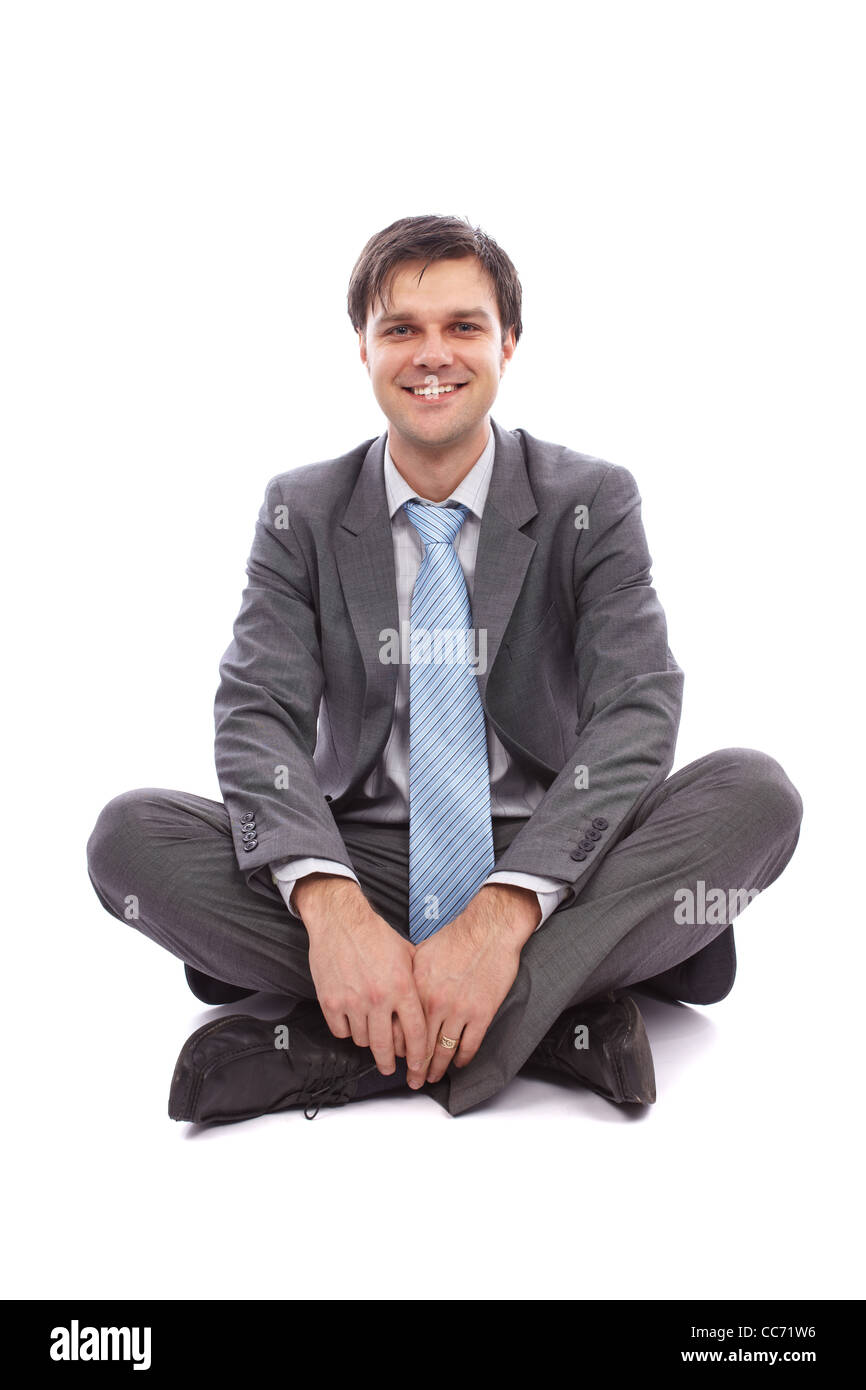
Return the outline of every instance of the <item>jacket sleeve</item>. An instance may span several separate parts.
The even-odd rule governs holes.
[[[574,887],[563,905],[568,907],[623,830],[627,817],[643,796],[666,778],[673,763],[680,717],[684,676],[668,648],[666,617],[651,582],[651,561],[641,519],[641,499],[633,476],[621,466],[608,467],[589,509],[587,528],[578,534],[574,560],[576,618],[573,653],[577,690],[575,737],[567,762],[494,868],[540,873],[565,880]]]
[[[311,856],[336,860],[352,870],[351,860],[317,778],[314,762],[319,708],[324,685],[319,623],[307,564],[291,526],[291,507],[286,505],[278,478],[271,479],[267,487],[246,568],[248,578],[230,644],[220,663],[220,681],[215,699],[215,759],[217,775],[229,818],[238,862],[250,887],[255,876],[271,884],[270,861]]]

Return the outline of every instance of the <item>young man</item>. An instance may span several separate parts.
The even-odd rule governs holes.
[[[455,1116],[493,1095],[519,1072],[566,1077],[618,1103],[652,1104],[656,1093],[650,1044],[630,984],[702,1005],[725,997],[736,974],[732,918],[783,870],[797,843],[803,804],[773,757],[734,747],[704,756],[671,777],[683,684],[653,586],[636,482],[625,469],[499,425],[489,414],[521,333],[521,287],[511,259],[482,231],[457,218],[405,217],[370,238],[351,275],[347,309],[388,431],[336,459],[301,467],[271,479],[257,522],[245,590],[216,695],[216,764],[224,804],[186,793],[147,788],[120,794],[103,809],[88,843],[89,876],[104,907],[122,920],[130,893],[138,903],[134,925],[185,962],[190,988],[205,1003],[228,1003],[265,989],[297,1001],[283,1021],[231,1015],[199,1029],[182,1048],[170,1090],[169,1115],[183,1121],[236,1120],[278,1109],[338,1104],[389,1088],[426,1089]]]

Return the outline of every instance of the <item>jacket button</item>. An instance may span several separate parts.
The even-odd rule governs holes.
[[[576,860],[581,861],[586,859],[586,855],[585,851],[581,849],[576,850],[571,852],[571,857]]]
[[[243,844],[243,848],[245,852],[249,852],[253,850],[257,847],[258,841],[254,840]]]
[[[325,794],[325,800],[328,802],[332,801],[332,796],[327,794]]]
[[[595,817],[592,822],[593,827],[599,830],[603,830],[608,828],[609,823],[604,817]]]
[[[585,838],[594,842],[598,842],[602,837],[602,833],[599,829],[593,828],[586,832]]]
[[[243,824],[250,822],[254,820],[254,813],[250,811],[245,813],[240,816],[240,823]]]

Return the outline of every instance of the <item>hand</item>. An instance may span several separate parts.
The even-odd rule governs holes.
[[[415,1090],[424,1084],[426,1024],[413,973],[413,959],[416,949],[373,910],[356,883],[345,878],[312,874],[299,881],[292,898],[307,928],[310,941],[309,962],[318,1001],[333,1036],[344,1038],[351,1036],[358,1047],[369,1047],[383,1076],[394,1074],[395,1055],[406,1056],[409,1085]],[[308,879],[319,881],[308,887]]]
[[[536,895],[516,886],[485,885],[459,916],[419,945],[415,952],[413,967],[418,993],[427,1021],[427,1082],[439,1081],[452,1060],[457,1068],[467,1065],[476,1054],[490,1024],[517,976],[521,949],[539,921],[540,911]],[[438,1042],[441,1034],[459,1041],[459,1048],[451,1051]]]

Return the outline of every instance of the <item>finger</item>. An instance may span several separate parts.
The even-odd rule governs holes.
[[[428,1073],[427,1081],[432,1084],[442,1078],[454,1057],[460,1042],[461,1033],[464,1025],[445,1021],[438,1034],[433,1058]]]
[[[476,1054],[487,1031],[476,1021],[467,1024],[460,1039],[460,1046],[453,1059],[453,1065],[458,1068],[466,1066]]]
[[[395,1014],[392,1018],[392,1030],[394,1046],[394,1050],[397,1057],[404,1058],[406,1055],[406,1045],[402,1027],[398,1018]]]
[[[407,1079],[412,1089],[417,1089],[424,1083],[429,1055],[432,1051],[432,1044],[428,1046],[427,1026],[420,1000],[416,994],[400,1004],[398,1011],[398,1016],[406,1044]]]
[[[331,1033],[338,1038],[348,1038],[351,1034],[351,1030],[348,1018],[345,1014],[339,1014],[329,1013],[324,1010],[322,1010]]]
[[[369,1038],[367,1018],[365,1014],[361,1014],[355,1015],[350,1013],[348,1017],[350,1026],[352,1039],[358,1047],[369,1047]]]
[[[373,1053],[380,1072],[384,1075],[392,1075],[395,1069],[395,1056],[391,1015],[379,1010],[368,1015],[367,1022],[370,1049]]]
[[[435,1062],[437,1050],[437,1042],[440,1031],[444,1023],[444,1017],[432,1015],[428,1024],[428,1029],[426,1037],[425,1058],[423,1069],[425,1082],[432,1080],[431,1071]]]

